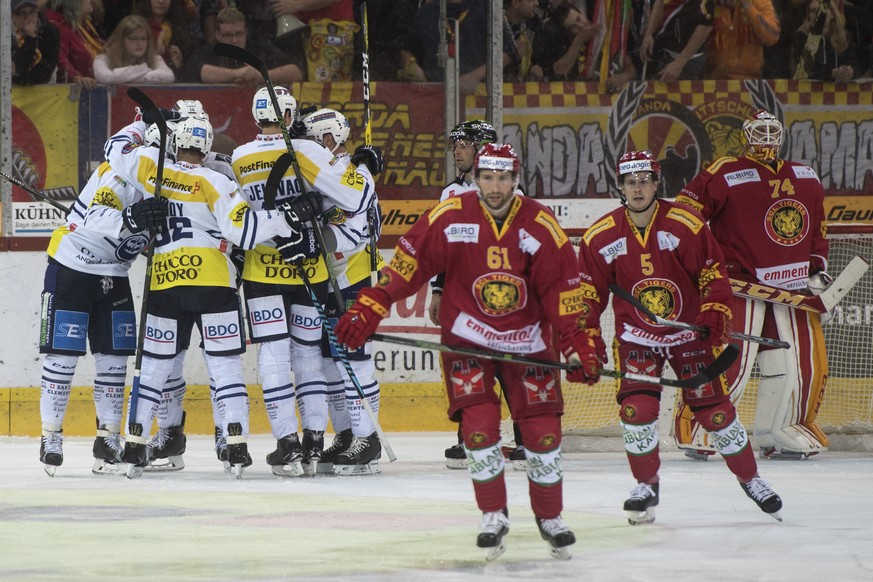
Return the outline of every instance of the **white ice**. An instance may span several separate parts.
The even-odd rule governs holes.
[[[467,472],[444,468],[443,449],[455,442],[453,433],[400,433],[387,435],[399,459],[390,464],[384,456],[380,476],[281,479],[273,476],[263,460],[275,443],[266,435],[252,436],[249,447],[255,462],[240,481],[225,475],[212,450],[212,437],[190,435],[183,472],[145,475],[137,480],[91,474],[91,438],[66,438],[64,464],[51,479],[38,461],[38,438],[0,437],[0,580],[116,580],[130,578],[157,580],[268,580],[465,581],[518,580],[667,581],[702,580],[751,581],[873,580],[873,512],[870,501],[873,461],[869,454],[827,453],[806,461],[761,461],[760,473],[784,499],[783,524],[764,514],[746,497],[722,461],[693,462],[674,452],[664,453],[661,471],[661,501],[654,525],[630,526],[620,506],[634,484],[622,453],[570,453],[566,455],[563,516],[578,536],[570,562],[553,560],[536,529],[528,500],[526,474],[506,468],[511,526],[505,555],[488,564],[474,543],[480,518]]]

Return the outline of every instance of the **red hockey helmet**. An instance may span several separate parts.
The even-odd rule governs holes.
[[[651,172],[656,180],[660,180],[661,170],[660,165],[651,152],[647,150],[641,151],[630,151],[624,154],[619,160],[616,169],[617,181],[620,185],[623,181],[622,176],[632,173],[641,172]]]
[[[484,170],[509,171],[518,176],[520,166],[520,162],[518,157],[511,145],[507,144],[484,144],[476,155],[473,166],[476,172]]]

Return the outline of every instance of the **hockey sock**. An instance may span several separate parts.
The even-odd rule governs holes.
[[[99,424],[113,428],[112,432],[118,432],[122,422],[127,364],[128,356],[123,356],[100,354],[94,354],[95,363],[94,398],[96,413]]]
[[[291,375],[291,341],[288,337],[277,341],[263,342],[259,344],[258,359],[258,366],[261,379],[265,406],[273,436],[277,440],[281,438],[298,432],[298,423],[296,413],[296,404],[294,384]]]
[[[352,430],[354,436],[367,436],[375,431],[375,425],[366,411],[356,388],[351,382],[344,370],[342,370],[343,377],[346,381],[345,389],[346,393],[346,402]],[[374,414],[378,418],[380,403],[380,387],[378,382],[375,378],[375,365],[371,359],[350,361],[350,364]]]
[[[162,391],[162,399],[156,411],[158,426],[164,428],[181,425],[183,413],[183,402],[187,386],[184,377],[184,362],[187,351],[183,350],[175,356],[171,373]]]
[[[563,469],[563,461],[561,451],[561,425],[558,415],[527,417],[516,424],[527,436],[529,446],[526,447],[526,459],[531,505],[534,515],[541,519],[551,519],[559,516],[563,507],[562,485]]]
[[[347,406],[345,388],[343,378],[338,369],[336,364],[332,358],[322,358],[322,369],[325,375],[328,398],[328,411],[331,424],[335,433],[339,433],[352,427]]]
[[[462,411],[463,419],[461,424],[468,458],[468,469],[472,478],[475,496],[479,509],[484,512],[502,511],[507,505],[507,493],[504,474],[505,461],[501,450],[500,431],[500,409],[498,403],[482,403],[466,407]]]
[[[659,435],[657,427],[657,421],[659,410],[659,400],[655,397],[648,394],[634,393],[627,396],[621,400],[620,422],[623,432],[625,448],[630,467],[633,475],[638,482],[652,483],[657,482],[660,465],[659,448]]]
[[[70,398],[71,386],[78,360],[78,356],[48,354],[44,356],[41,382],[40,399],[40,409],[42,425],[45,430],[60,431]]]
[[[163,387],[173,370],[174,359],[160,359],[145,355],[142,361],[138,398],[136,405],[136,418],[128,418],[128,424],[134,422],[142,425],[144,430],[143,437],[147,437],[151,427],[153,417],[157,408],[161,403]]]
[[[215,383],[217,400],[223,423],[222,429],[227,435],[227,426],[231,423],[241,423],[244,437],[249,434],[249,402],[247,390],[244,380],[242,361],[239,355],[223,356],[217,356],[206,354],[207,367]]]
[[[324,431],[327,425],[328,419],[327,390],[324,374],[321,367],[321,361],[322,357],[320,344],[304,344],[292,338],[291,355],[293,368],[297,386],[297,403],[303,429]]]

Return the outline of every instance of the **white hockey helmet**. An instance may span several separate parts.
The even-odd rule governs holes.
[[[322,108],[303,118],[306,129],[306,135],[310,136],[323,145],[323,139],[326,134],[332,135],[337,147],[345,143],[348,139],[350,132],[350,126],[348,121],[344,115],[338,111],[328,108]]]
[[[269,91],[267,87],[263,87],[255,93],[252,104],[252,114],[257,124],[259,125],[265,122],[272,123],[279,123],[279,119],[276,115]],[[296,100],[286,88],[279,86],[275,86],[274,89],[281,112],[285,113],[290,110],[292,119],[296,118],[297,112],[297,104]]]
[[[743,127],[744,151],[749,156],[765,163],[771,163],[776,161],[783,142],[783,125],[774,115],[763,109],[758,111],[749,119],[744,122]]]
[[[179,122],[174,133],[174,152],[178,158],[179,149],[193,149],[198,151],[205,155],[211,151],[213,140],[213,129],[210,123],[207,119],[195,117],[189,117]]]
[[[194,117],[200,117],[208,120],[209,117],[200,101],[195,99],[179,99],[173,108],[180,113],[181,118]]]
[[[147,128],[144,137],[144,145],[155,147],[160,147],[160,133],[157,123],[152,123]],[[178,124],[176,121],[166,121],[167,130],[165,151],[168,155],[174,151],[174,134]]]

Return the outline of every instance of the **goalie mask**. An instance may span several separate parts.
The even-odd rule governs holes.
[[[758,161],[770,164],[776,162],[783,142],[783,126],[774,115],[765,110],[759,110],[753,117],[744,122],[742,129],[745,155]]]
[[[623,205],[627,205],[627,198],[622,190],[622,186],[627,175],[641,173],[651,173],[653,181],[659,182],[661,173],[660,163],[656,160],[651,152],[647,150],[641,151],[631,151],[627,152],[620,158],[616,167],[616,178],[619,189],[619,197]],[[655,198],[658,197],[656,192]]]
[[[350,129],[349,123],[343,114],[333,109],[326,108],[322,108],[303,118],[306,129],[306,135],[310,136],[323,145],[324,145],[323,139],[325,135],[330,134],[333,138],[336,144],[331,151],[332,154],[337,148],[345,143],[349,137]]]
[[[202,104],[199,100],[191,99],[184,99],[177,101],[174,107],[174,110],[178,111],[183,119],[189,117],[197,117],[209,119],[208,115],[205,111]]]
[[[486,122],[481,120],[473,120],[460,123],[450,132],[447,145],[447,149],[451,151],[457,141],[464,141],[472,143],[476,149],[480,148],[483,144],[494,143],[498,140],[496,132],[492,126]]]
[[[188,149],[192,149],[198,151],[204,155],[208,154],[211,150],[213,139],[213,129],[209,121],[202,118],[190,117],[180,121],[174,133],[175,153],[178,160],[179,150]]]
[[[267,87],[263,87],[255,93],[252,104],[252,114],[256,122],[259,126],[264,123],[279,123],[279,119],[277,116]],[[297,104],[296,100],[286,88],[279,86],[275,86],[274,89],[280,110],[285,114],[290,110],[292,122],[297,115]]]

